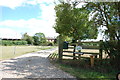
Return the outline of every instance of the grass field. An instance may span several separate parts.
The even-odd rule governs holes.
[[[54,47],[46,46],[0,46],[0,57],[1,55],[0,60],[1,60],[13,58],[24,54],[26,53],[33,52],[41,50],[53,48]]]

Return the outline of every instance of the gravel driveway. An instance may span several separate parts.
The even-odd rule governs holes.
[[[57,68],[49,62],[49,59],[47,57],[56,50],[57,50],[55,47],[54,49],[42,50],[34,53],[30,53],[23,55],[19,57],[13,58],[15,59],[5,60],[1,61],[0,68],[1,69],[0,78],[28,78],[26,79],[30,78],[28,79],[33,78],[74,78],[74,77],[61,70]]]

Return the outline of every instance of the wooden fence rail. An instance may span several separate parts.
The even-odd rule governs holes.
[[[103,41],[101,40],[102,41],[92,42],[94,41],[85,42],[81,41],[81,44],[83,44],[79,46],[82,46],[82,49],[98,49],[99,51],[99,53],[88,52],[84,52],[78,51],[80,53],[88,54],[92,54],[90,55],[91,61],[93,61],[94,56],[96,59],[98,54],[99,56],[99,58],[102,59],[102,55],[103,51],[102,46]],[[68,47],[68,49],[73,49],[73,51],[69,51],[67,50],[66,52],[66,48],[64,51],[63,47],[63,41],[61,36],[59,36],[59,46],[58,53],[60,54],[58,54],[60,62],[63,58],[63,56],[72,57],[74,58],[72,59],[77,59],[75,58],[82,56],[79,54],[77,57],[75,53],[76,51],[75,47],[80,43],[70,43]],[[63,55],[64,52],[67,53],[74,54],[72,55]],[[91,65],[93,66],[93,62],[91,62],[92,64]],[[94,44],[93,45],[89,45],[90,44]],[[85,44],[89,44],[87,45]]]

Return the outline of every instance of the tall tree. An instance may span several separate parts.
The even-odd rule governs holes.
[[[105,31],[106,35],[108,35],[109,39],[112,40],[117,40],[115,39],[120,40],[120,25],[119,27],[120,23],[120,7],[119,9],[120,2],[98,2],[96,3],[88,3],[88,9],[92,11],[91,13],[93,13],[91,14],[98,13],[94,16],[93,17],[94,19],[93,20],[95,25],[99,27],[102,27],[100,26],[105,27],[107,28]]]
[[[33,44],[34,42],[33,38],[26,33],[24,34],[23,35],[23,40],[27,41],[27,44]]]
[[[45,35],[42,33],[37,33],[33,36],[34,40],[34,44],[36,45],[40,45],[41,43],[45,43],[46,41]]]
[[[120,4],[120,0],[119,2],[102,2],[92,3],[88,3],[87,8],[88,10],[92,11],[92,14],[96,13],[98,14],[94,15],[92,20],[96,26],[101,27],[106,27],[105,32],[104,30],[105,35],[103,36],[107,36],[104,38],[107,40],[110,40],[104,44],[105,51],[106,51],[112,60],[113,61],[115,61],[114,64],[116,63],[116,66],[117,64],[120,68],[120,64],[118,64],[120,60],[120,6],[119,8]]]
[[[56,17],[56,23],[54,27],[54,28],[56,31],[58,33],[62,35],[63,35],[67,36],[72,37],[76,40],[81,39],[92,38],[96,38],[97,34],[97,28],[94,27],[94,25],[90,25],[90,22],[88,20],[88,11],[87,11],[83,8],[75,8],[75,4],[73,4],[73,6],[70,4],[62,2],[62,3],[58,5],[55,7],[56,15],[57,19]]]

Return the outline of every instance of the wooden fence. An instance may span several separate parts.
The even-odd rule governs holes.
[[[76,49],[76,46],[80,43],[70,43],[68,47],[68,49],[63,49],[63,39],[62,41],[61,37],[59,37],[59,45],[58,54],[59,52],[58,56],[60,61],[62,60],[64,56],[67,57],[73,57],[73,59],[81,59],[81,55],[83,54],[83,55],[87,54],[91,55],[89,57],[91,60],[91,66],[95,65],[94,64],[94,58],[98,58],[102,59],[103,49],[102,50],[102,45],[103,41],[101,40],[102,41],[92,42],[94,41],[85,42],[81,41],[81,45],[79,46],[82,46],[82,49],[91,49],[89,50],[94,49],[100,50],[96,53],[94,52],[83,52],[82,50],[78,51],[76,51],[75,47]],[[73,54],[71,55],[65,55],[64,53]],[[70,49],[72,50],[69,50]]]

